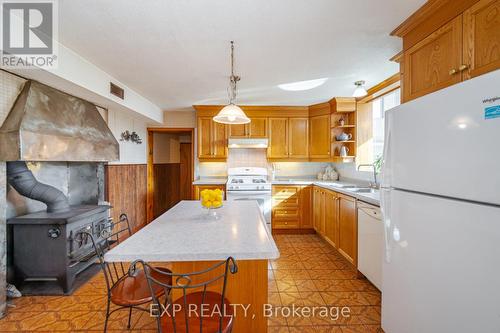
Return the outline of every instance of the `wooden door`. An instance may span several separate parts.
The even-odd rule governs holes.
[[[192,143],[181,143],[180,146],[180,200],[192,200],[193,196],[192,189],[193,188],[192,184],[193,180],[192,163],[193,156],[192,155]]]
[[[324,159],[330,157],[330,115],[311,116],[309,123],[310,129],[310,134],[309,157],[314,158]]]
[[[339,195],[339,201],[338,226],[339,224],[338,247],[339,251],[348,260],[356,266],[357,261],[357,225],[356,206],[356,202],[354,198],[342,195]]]
[[[338,201],[337,195],[333,192],[327,191],[325,195],[325,225],[326,223],[325,232],[325,237],[329,240],[331,244],[337,247],[338,241],[338,224],[337,226],[338,219],[337,215],[338,211],[337,207]]]
[[[288,118],[269,118],[269,137],[268,158],[275,159],[279,159],[288,158]]]
[[[463,79],[459,68],[462,63],[462,16],[457,17],[415,45],[404,52],[404,64],[405,68],[404,73],[404,89],[403,96],[405,102],[459,82]]]
[[[309,122],[308,118],[289,118],[289,158],[296,159],[306,159],[309,157],[308,150],[308,126]]]
[[[233,125],[229,125],[229,137],[234,138],[246,138],[248,135],[248,125],[246,124],[237,124]]]
[[[313,229],[313,202],[312,204],[313,191],[312,186],[302,186],[300,192],[299,198],[300,210],[300,229]]]
[[[319,228],[319,233],[323,236],[325,236],[326,226],[326,191],[322,189],[320,191],[320,199],[319,203],[320,211],[319,219],[320,217]]]
[[[249,125],[248,124],[249,129],[249,133],[248,133],[250,138],[267,138],[267,127],[268,129],[267,122],[267,118],[251,118],[251,121]]]
[[[500,68],[500,0],[481,0],[464,12],[463,17],[464,48],[463,49],[463,64],[461,68],[464,72],[464,78],[468,79]]]
[[[199,117],[198,120],[197,130],[198,138],[198,158],[212,158],[213,153],[212,134],[212,123],[213,121],[211,117]]]
[[[212,121],[213,130],[213,134],[212,138],[213,146],[213,158],[219,159],[227,157],[227,125],[219,123]]]

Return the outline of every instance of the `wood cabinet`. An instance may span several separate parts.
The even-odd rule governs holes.
[[[210,190],[221,189],[219,190],[225,191],[225,185],[221,184],[219,185],[195,185],[194,188],[194,200],[200,200],[200,192],[206,189]],[[224,196],[226,193],[224,191]]]
[[[310,129],[309,142],[309,155],[311,159],[328,159],[330,156],[330,146],[331,142],[330,131],[330,115],[329,114],[325,115],[322,115],[310,117],[309,122]]]
[[[231,125],[229,127],[229,138],[267,138],[267,118],[263,117],[251,117],[251,122],[247,124],[243,124]]]
[[[356,204],[356,199],[338,193],[339,202],[338,207],[338,250],[348,260],[356,266],[357,261],[357,227]]]
[[[405,101],[413,99],[462,81],[461,72],[457,69],[461,66],[462,60],[462,17],[459,16],[406,51],[404,55],[405,76],[404,77],[404,97]]]
[[[338,201],[339,199],[336,193],[331,191],[325,191],[325,232],[324,236],[326,240],[330,242],[334,247],[338,247]]]
[[[302,186],[300,192],[299,198],[300,220],[300,229],[313,229],[313,220],[312,216],[313,208],[312,200],[313,194],[313,186]]]
[[[227,127],[226,125],[214,122],[211,117],[198,117],[198,126],[197,130],[198,136],[198,157],[201,161],[206,160],[225,160],[227,157]]]
[[[401,61],[402,87],[402,98],[405,102],[444,88],[454,84],[500,68],[500,0],[462,0],[458,1],[436,0],[427,2],[395,30],[391,34],[403,38],[403,56]]]
[[[272,186],[272,225],[273,229],[297,229],[300,225],[300,214],[299,212],[300,206],[299,202],[301,186]]]
[[[500,68],[500,0],[481,0],[464,12],[463,17],[463,36],[464,42],[463,53],[464,65],[468,67],[464,74],[464,79],[468,79]]]
[[[268,159],[275,160],[299,160],[303,159],[307,160],[309,156],[308,151],[308,142],[309,118],[268,118],[269,126],[269,145],[267,153]]]

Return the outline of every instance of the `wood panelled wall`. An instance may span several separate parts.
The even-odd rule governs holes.
[[[105,169],[106,177],[106,199],[113,206],[112,213],[113,219],[117,220],[122,212],[128,215],[133,233],[146,225],[146,206],[147,184],[147,164],[128,164],[126,165],[106,165]]]
[[[179,202],[181,199],[180,183],[181,165],[180,163],[160,163],[158,164],[154,164],[153,168],[154,176],[154,191],[153,200],[154,218],[159,216]]]

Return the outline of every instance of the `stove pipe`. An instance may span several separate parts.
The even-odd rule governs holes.
[[[54,212],[65,211],[69,209],[68,198],[59,190],[52,186],[38,182],[24,161],[17,161],[13,162],[7,162],[7,173],[8,183],[20,194],[26,197],[46,203],[48,212]]]

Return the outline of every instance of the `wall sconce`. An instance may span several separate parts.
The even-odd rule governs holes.
[[[142,140],[136,132],[134,131],[130,133],[127,129],[126,131],[122,132],[120,141],[130,141],[137,144],[142,144]]]

